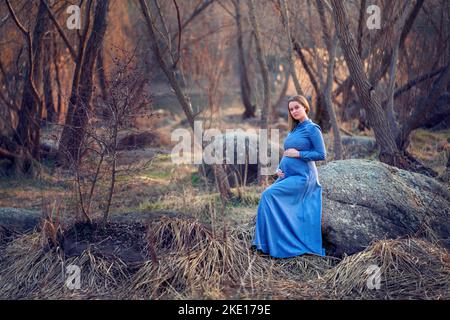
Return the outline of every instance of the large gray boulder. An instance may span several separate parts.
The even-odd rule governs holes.
[[[450,194],[444,185],[432,178],[393,167],[377,161],[357,159],[352,159],[331,162],[318,168],[320,184],[323,188],[323,210],[322,221],[324,245],[329,255],[352,254],[362,250],[374,240],[393,238],[416,235],[430,237],[449,249],[450,245]]]

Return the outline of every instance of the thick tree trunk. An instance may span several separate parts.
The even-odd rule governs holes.
[[[59,159],[60,164],[64,165],[68,165],[73,161],[78,162],[80,159],[80,149],[82,142],[85,137],[85,131],[88,120],[88,114],[91,109],[91,98],[93,90],[93,79],[95,62],[99,51],[102,47],[107,25],[107,16],[109,0],[103,0],[97,2],[95,10],[92,30],[87,43],[85,53],[82,60],[82,66],[80,72],[80,79],[79,86],[72,87],[72,93],[69,105],[68,115],[66,124],[63,131],[60,144]],[[73,113],[70,117],[71,111],[70,106],[72,106]]]
[[[20,110],[18,114],[19,120],[16,130],[15,141],[25,149],[27,153],[31,154],[34,158],[39,159],[40,118],[41,102],[36,96],[38,88],[34,85],[40,82],[41,77],[42,41],[43,37],[48,27],[48,18],[46,12],[45,5],[40,1],[37,14],[36,23],[32,35],[30,55],[29,62],[24,72],[24,85],[22,95],[22,100]]]
[[[216,183],[217,188],[219,191],[222,202],[225,203],[230,200],[230,199],[234,197],[231,191],[228,178],[225,170],[223,165],[215,164],[212,165]]]
[[[399,41],[396,41],[394,45],[389,74],[388,93],[388,100],[386,104],[385,103],[385,108],[390,127],[392,132],[394,136],[398,136],[399,132],[399,128],[396,119],[394,108],[394,103],[395,83],[397,68],[397,62],[399,47]]]
[[[402,50],[404,46],[405,40],[409,33],[420,10],[425,0],[418,0],[406,20],[397,20],[397,29],[401,29],[400,44],[400,50]],[[362,61],[365,61],[372,52],[378,48],[383,47],[382,42],[385,38],[385,34],[381,33],[370,46],[363,47],[364,38],[358,38],[358,52]],[[375,87],[378,82],[386,73],[393,54],[388,52],[384,55],[384,59],[379,63],[377,63],[377,68],[371,77],[371,82]],[[336,97],[344,91],[352,82],[351,76],[350,76],[341,83],[339,87],[335,90],[334,95]],[[364,22],[361,18],[362,13],[360,10],[360,18],[358,30],[359,30],[360,37],[363,37],[362,28]],[[405,14],[400,17],[405,19]]]
[[[38,171],[38,163],[33,158],[31,154],[23,146],[19,145],[14,141],[8,137],[0,135],[0,159],[6,159],[10,161],[11,165],[8,170],[8,174],[12,176],[22,176],[24,175],[33,177],[37,175]]]
[[[407,161],[399,150],[385,114],[380,104],[379,98],[368,78],[364,71],[363,65],[354,39],[349,29],[349,21],[342,0],[331,0],[335,21],[336,28],[347,65],[349,69],[350,76],[354,84],[360,100],[367,114],[369,122],[374,131],[375,137],[380,148],[380,153],[379,157],[382,162],[402,168],[408,168]]]

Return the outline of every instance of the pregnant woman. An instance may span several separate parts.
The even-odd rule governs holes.
[[[306,254],[325,255],[325,251],[322,247],[321,220],[322,212],[322,188],[319,182],[315,161],[325,160],[326,154],[324,143],[320,127],[308,118],[310,108],[307,99],[302,96],[294,96],[288,100],[288,125],[290,130],[284,142],[284,153],[277,170],[278,179],[262,193],[257,212],[256,229],[252,247],[275,258],[286,258]]]

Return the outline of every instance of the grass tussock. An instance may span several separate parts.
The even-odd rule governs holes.
[[[116,296],[120,286],[124,284],[129,277],[127,265],[119,259],[112,259],[93,254],[89,249],[82,252],[79,256],[71,257],[66,259],[60,247],[50,248],[40,232],[24,235],[14,240],[5,247],[2,253],[4,258],[0,262],[0,299],[64,299],[111,298]],[[65,282],[71,272],[67,267],[73,265],[79,267],[81,278],[81,288],[76,290],[70,289]]]
[[[408,238],[410,239],[386,240],[377,241],[363,251],[345,258],[334,268],[328,271],[324,278],[325,286],[321,289],[330,291],[335,298],[368,299],[450,299],[450,259],[448,251],[422,239]],[[378,289],[374,285],[378,275],[380,280]],[[373,266],[380,268],[378,273]]]
[[[224,298],[227,290],[236,289],[244,289],[246,281],[253,276],[266,274],[268,262],[256,256],[252,256],[247,244],[243,241],[245,237],[238,237],[235,233],[222,229],[213,230],[208,226],[192,219],[164,218],[150,226],[148,232],[149,250],[154,250],[158,260],[147,262],[137,273],[133,279],[130,294],[154,299],[161,298],[189,298],[209,296],[209,297]]]

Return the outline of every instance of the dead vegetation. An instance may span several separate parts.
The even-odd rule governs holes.
[[[60,233],[54,228],[56,236],[49,237],[48,229],[20,236],[3,247],[0,264],[0,298],[5,299],[161,299],[367,299],[450,299],[450,259],[447,251],[427,241],[415,239],[382,240],[375,242],[364,251],[342,259],[306,255],[288,259],[276,259],[251,251],[249,245],[255,223],[249,221],[238,226],[220,225],[214,228],[195,219],[161,217],[146,224],[113,224],[106,229],[76,225]],[[81,289],[72,291],[64,284],[67,278],[66,269],[70,264],[81,268]],[[367,284],[373,274],[367,273],[370,265],[378,266],[380,271],[380,288],[371,290]],[[48,239],[56,239],[55,244]]]
[[[326,288],[337,298],[370,299],[450,299],[450,258],[448,251],[425,240],[410,238],[399,240],[380,240],[375,242],[363,251],[344,258],[337,266],[326,273],[323,280]],[[376,273],[370,271],[372,266],[379,267],[379,289],[371,290],[367,284]]]

